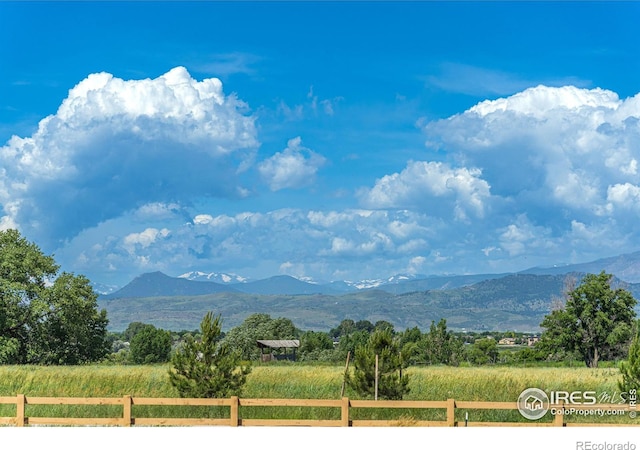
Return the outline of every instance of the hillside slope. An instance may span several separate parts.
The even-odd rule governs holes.
[[[291,319],[297,327],[307,330],[328,330],[336,326],[345,318],[371,321],[386,320],[394,324],[397,330],[416,326],[427,330],[431,322],[445,318],[451,328],[473,330],[502,330],[537,331],[544,315],[548,313],[554,296],[561,296],[565,276],[553,275],[510,275],[493,280],[486,280],[474,285],[448,290],[419,291],[395,295],[381,290],[367,290],[336,296],[322,294],[300,295],[263,295],[234,292],[221,292],[207,295],[191,296],[163,296],[139,298],[100,298],[99,305],[107,309],[111,329],[123,331],[130,322],[139,321],[174,330],[195,329],[206,312],[211,311],[222,315],[225,330],[238,325],[249,315],[255,313],[266,313],[274,317],[286,317]]]

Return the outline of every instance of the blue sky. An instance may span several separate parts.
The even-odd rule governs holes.
[[[280,274],[324,280],[381,278],[396,274],[491,273],[516,271],[539,265],[578,262],[639,250],[640,171],[640,37],[636,31],[640,8],[638,2],[359,2],[0,2],[0,229],[16,227],[68,270],[86,275],[95,282],[122,285],[141,273],[159,270],[174,276],[191,270],[231,272],[255,279]]]

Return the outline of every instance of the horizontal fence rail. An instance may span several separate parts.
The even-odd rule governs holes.
[[[512,402],[460,401],[453,399],[441,401],[428,401],[352,400],[346,397],[337,400],[325,399],[247,399],[236,397],[217,399],[187,398],[155,398],[135,397],[126,395],[118,398],[106,397],[85,398],[79,397],[36,397],[19,395],[0,397],[0,405],[15,405],[15,416],[0,417],[0,425],[16,426],[20,427],[36,425],[57,426],[221,426],[315,426],[328,427],[415,426],[471,427],[486,426],[555,426],[559,427],[576,426],[640,426],[640,419],[622,423],[612,423],[605,418],[624,412],[630,418],[635,418],[635,405],[621,404],[568,405],[562,404],[549,405],[549,409],[555,411],[551,421],[500,422],[496,421],[468,421],[469,411],[498,410],[518,410],[518,403]],[[333,408],[340,411],[339,419],[265,419],[241,417],[240,409],[257,407]],[[221,418],[197,417],[135,417],[132,408],[141,406],[194,407],[228,407],[228,416]],[[36,405],[103,406],[118,408],[117,417],[45,417],[27,414],[29,408]],[[353,417],[354,410],[369,409],[385,409],[440,410],[445,420],[415,420],[405,417],[393,419],[358,419]],[[603,411],[602,421],[597,423],[567,422],[565,418],[580,411],[585,415],[590,410]],[[464,414],[465,419],[459,418]]]

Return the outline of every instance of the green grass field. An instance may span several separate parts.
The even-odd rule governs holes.
[[[596,391],[597,395],[617,393],[618,370],[614,368],[593,369],[581,368],[460,367],[433,366],[409,368],[411,392],[405,400],[445,400],[449,398],[470,401],[516,401],[523,389],[537,387],[545,390],[582,391]],[[94,365],[65,367],[35,366],[0,366],[0,396],[13,396],[20,393],[28,396],[69,397],[119,397],[125,395],[141,397],[178,397],[177,393],[168,381],[169,365],[151,366],[115,366]],[[339,399],[344,367],[289,364],[255,366],[247,381],[242,398],[284,398]],[[241,410],[241,418],[339,418],[340,412],[338,408],[263,407]],[[51,416],[67,415],[117,417],[122,411],[120,407],[110,406],[28,406],[28,415]],[[353,410],[352,418],[399,418],[405,420],[444,420],[444,410],[367,410]],[[144,407],[134,407],[134,416],[163,415],[178,417],[194,417],[198,415],[215,417],[228,415],[228,408]],[[517,411],[469,411],[471,421],[525,421]],[[0,416],[14,416],[15,405],[0,405]],[[591,417],[586,419],[567,417],[566,421],[596,422],[603,419]],[[612,423],[630,421],[626,418],[605,418]],[[345,395],[354,398],[358,397],[347,390]],[[461,421],[465,412],[459,411]]]

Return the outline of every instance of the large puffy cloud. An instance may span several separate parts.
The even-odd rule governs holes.
[[[453,155],[462,164],[481,168],[485,179],[491,184],[493,194],[523,198],[532,201],[535,196],[545,203],[588,214],[602,214],[606,211],[608,186],[627,183],[638,184],[637,166],[640,155],[640,96],[622,100],[613,92],[601,89],[580,89],[573,87],[554,88],[538,86],[509,97],[480,103],[462,114],[428,124],[425,129],[429,139],[429,145],[444,149]]]
[[[601,256],[608,253],[629,251],[637,231],[635,224],[639,213],[640,179],[638,164],[640,157],[640,95],[621,100],[616,93],[602,89],[581,89],[570,86],[555,88],[538,86],[506,98],[481,102],[463,113],[426,124],[427,146],[442,152],[459,168],[472,167],[482,171],[481,178],[491,186],[491,195],[503,200],[491,220],[502,232],[486,234],[495,242],[488,242],[484,253],[496,255],[496,249],[513,256],[519,255],[559,257],[569,254],[578,259],[596,255],[598,247]]]
[[[214,78],[197,81],[182,67],[176,67],[158,78],[126,81],[107,73],[92,74],[72,89],[55,114],[43,119],[32,136],[24,138],[14,136],[0,150],[0,203],[5,211],[0,223],[15,224],[40,242],[53,242],[68,239],[82,230],[147,204],[179,202],[187,202],[195,196],[237,196],[240,192],[236,176],[252,159],[258,145],[254,121],[245,104],[233,95],[225,95],[220,81]]]
[[[324,157],[302,146],[302,141],[299,136],[288,141],[287,148],[264,161],[258,166],[258,170],[263,178],[268,184],[272,191],[276,191],[287,188],[301,188],[312,184],[319,169],[326,161]]]
[[[132,233],[127,235],[123,240],[124,247],[132,254],[138,245],[143,248],[147,248],[159,239],[167,237],[170,233],[169,229],[164,228],[160,230],[153,228],[148,228],[139,233]]]
[[[607,194],[607,199],[611,208],[616,207],[624,209],[632,209],[640,212],[640,187],[629,183],[622,184],[616,184],[608,187]]]
[[[483,218],[490,196],[490,185],[481,178],[481,171],[474,168],[453,168],[446,164],[438,162],[413,161],[400,173],[387,175],[376,181],[375,186],[371,189],[360,192],[361,199],[366,206],[380,208],[409,208],[427,212],[440,216],[450,216],[452,211],[456,219],[466,219],[470,215],[475,218]]]

